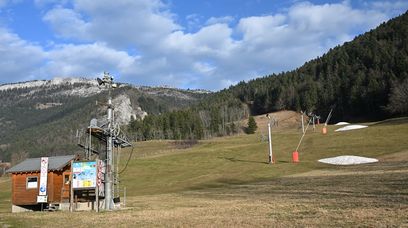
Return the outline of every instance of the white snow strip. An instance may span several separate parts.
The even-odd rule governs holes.
[[[332,158],[326,158],[318,160],[319,162],[328,164],[339,165],[351,165],[360,164],[373,163],[378,162],[378,159],[372,158],[363,157],[359,156],[347,155],[343,155],[345,156],[330,157]]]
[[[0,91],[7,90],[23,88],[26,88],[39,87],[44,85],[48,82],[44,80],[40,80],[42,81],[35,81],[25,82],[9,84],[0,85]]]
[[[335,124],[335,126],[339,126],[351,124],[347,122],[339,122]]]
[[[69,84],[74,85],[72,84],[78,83],[87,84],[93,86],[98,86],[98,84],[96,80],[84,78],[71,77],[65,78],[57,77],[51,80],[42,80],[32,81],[17,83],[6,84],[0,85],[0,91],[7,90],[15,89],[28,88],[38,87],[45,86],[53,86],[58,85]]]
[[[351,130],[360,129],[368,127],[369,126],[361,125],[350,125],[343,127],[336,130],[335,131],[335,132],[342,131],[346,131]]]

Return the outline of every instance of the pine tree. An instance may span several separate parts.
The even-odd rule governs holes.
[[[257,129],[257,125],[253,116],[250,116],[248,120],[248,126],[246,130],[247,134],[254,134]]]

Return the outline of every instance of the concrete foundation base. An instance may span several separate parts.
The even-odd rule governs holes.
[[[59,210],[64,211],[69,211],[70,205],[70,203],[60,203],[59,206]]]
[[[22,206],[12,205],[12,213],[16,213],[27,212],[34,211],[35,209],[35,208],[28,206]]]

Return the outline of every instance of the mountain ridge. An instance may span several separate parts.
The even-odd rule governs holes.
[[[79,152],[74,138],[76,130],[85,128],[92,118],[104,118],[106,108],[107,90],[99,86],[96,80],[84,78],[74,78],[55,78],[51,80],[38,80],[0,85],[0,137],[0,159],[17,161],[20,157],[50,155],[62,155],[68,153]],[[124,83],[118,83],[118,87],[112,91],[112,100],[116,108],[115,116],[119,124],[126,125],[133,119],[143,119],[148,115],[161,113],[182,108],[196,102],[208,94],[200,91],[141,86],[135,86]],[[13,154],[17,154],[15,158],[11,158]]]

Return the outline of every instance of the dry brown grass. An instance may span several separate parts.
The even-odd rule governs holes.
[[[194,191],[185,191],[179,193],[132,197],[127,199],[128,205],[127,210],[99,213],[88,212],[66,213],[41,213],[3,214],[6,220],[17,226],[36,227],[66,227],[95,225],[99,227],[132,227],[136,226],[151,227],[269,227],[317,226],[322,227],[332,226],[339,227],[347,227],[354,226],[365,227],[408,226],[408,160],[386,161],[375,164],[347,167],[341,167],[319,172],[311,172],[307,175],[286,177],[259,183],[236,185],[229,188],[217,188]]]
[[[301,126],[301,114],[293,111],[283,110],[285,111],[281,111],[270,113],[269,114],[271,118],[276,120],[276,124],[272,126],[273,131],[280,131],[289,129],[293,129],[300,128]],[[258,132],[262,134],[267,134],[267,128],[265,127],[270,120],[265,116],[267,115],[261,115],[257,116],[253,116],[257,124],[258,128],[257,132]],[[246,119],[241,122],[241,126],[247,126],[248,119]],[[306,116],[304,120],[306,125],[308,120]]]
[[[376,123],[365,129],[340,133],[334,132],[335,126],[329,126],[329,133],[323,136],[318,132],[308,134],[301,149],[301,163],[292,165],[290,154],[299,138],[298,129],[283,130],[274,135],[274,146],[277,163],[273,165],[265,164],[267,144],[258,140],[259,135],[242,135],[203,141],[190,149],[177,149],[167,141],[159,141],[139,143],[134,157],[122,179],[128,189],[127,210],[97,213],[91,212],[57,213],[32,213],[10,214],[10,182],[0,183],[0,226],[27,227],[155,227],[281,227],[316,227],[408,227],[408,145],[406,139],[408,132],[408,120],[394,122]],[[380,158],[380,163],[352,166],[333,166],[317,163],[317,159],[346,154],[350,154]]]

